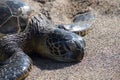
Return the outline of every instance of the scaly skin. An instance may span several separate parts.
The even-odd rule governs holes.
[[[65,62],[80,61],[83,59],[84,53],[84,49],[85,43],[82,37],[81,37],[74,33],[63,30],[57,28],[53,28],[53,24],[46,18],[43,16],[39,14],[37,15],[32,16],[31,15],[30,22],[27,29],[24,32],[16,34],[10,35],[8,35],[0,39],[0,76],[0,80],[19,80],[25,78],[28,74],[29,70],[30,71],[32,63],[31,59],[26,54],[32,53],[35,52],[41,55],[42,56],[50,58],[56,60]]]

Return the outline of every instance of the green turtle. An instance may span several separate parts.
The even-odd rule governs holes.
[[[80,36],[74,33],[57,28],[56,29],[52,23],[43,16],[39,14],[38,14],[31,16],[28,27],[24,32],[8,35],[7,35],[0,39],[0,64],[1,62],[0,71],[0,80],[17,80],[25,78],[29,71],[30,71],[32,62],[31,63],[31,59],[26,55],[34,52],[39,54],[44,57],[50,58],[58,61],[67,62],[80,61],[83,59],[84,53],[85,42],[83,38]]]
[[[6,35],[1,38],[0,39],[0,80],[20,80],[25,78],[29,73],[31,69],[32,65],[32,61],[30,57],[27,54],[37,53],[42,56],[45,57],[59,61],[66,62],[70,62],[77,61],[77,62],[82,60],[84,56],[84,51],[85,43],[84,38],[74,33],[77,33],[74,31],[69,30],[65,29],[61,29],[60,25],[57,25],[57,26],[51,23],[51,21],[41,14],[33,14],[28,6],[23,2],[19,0],[5,0],[2,2],[1,0],[0,5],[0,33],[3,34],[8,34],[10,35]],[[70,26],[79,21],[78,17],[76,17],[73,23],[68,25]],[[65,28],[68,28],[64,26],[62,26]],[[14,24],[11,23],[14,22]]]

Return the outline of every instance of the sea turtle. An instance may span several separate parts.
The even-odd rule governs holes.
[[[31,16],[28,27],[24,32],[19,33],[15,34],[7,35],[0,39],[0,60],[1,64],[0,69],[0,80],[16,80],[25,78],[29,71],[30,71],[32,62],[31,63],[31,59],[26,55],[34,52],[40,54],[41,56],[50,58],[58,61],[69,62],[76,61],[80,61],[83,59],[84,53],[85,42],[83,38],[78,35],[74,33],[57,28],[53,27],[54,25],[51,24],[43,15],[37,14],[32,16]]]
[[[82,60],[84,56],[84,51],[85,43],[84,38],[68,30],[64,30],[59,28],[59,24],[56,28],[55,25],[51,23],[51,21],[47,19],[44,15],[40,14],[41,13],[37,14],[30,13],[29,17],[28,14],[30,12],[29,8],[25,9],[25,13],[22,14],[22,16],[21,15],[22,11],[19,16],[16,12],[18,11],[19,13],[19,9],[21,10],[21,6],[18,6],[19,5],[18,3],[16,6],[20,7],[19,8],[9,7],[8,4],[11,3],[10,5],[14,6],[19,0],[4,0],[6,1],[2,3],[0,7],[0,12],[2,8],[3,12],[4,13],[0,13],[1,16],[2,14],[2,17],[0,16],[1,21],[4,21],[2,22],[0,22],[1,23],[0,32],[3,34],[10,34],[0,38],[0,80],[19,80],[25,78],[28,74],[28,73],[31,69],[32,62],[29,56],[26,55],[34,52],[39,54],[44,57],[50,58],[55,60],[65,62],[80,61]],[[19,23],[12,26],[6,26],[9,23],[9,17],[14,17],[19,21],[17,22]],[[24,28],[22,24],[19,20],[22,18],[22,20],[29,20],[23,24],[26,26]],[[13,9],[12,13],[15,12],[16,15],[14,16],[13,13],[11,16],[11,9]],[[4,9],[7,9],[8,13],[4,12]],[[19,4],[21,4],[25,2],[20,1],[21,3]],[[26,14],[26,9],[29,12]],[[3,25],[7,22],[8,22],[6,25]],[[18,26],[18,28],[13,26],[17,26],[16,25]],[[25,8],[23,7],[22,7],[23,10]],[[3,29],[8,29],[8,31],[6,30]],[[27,15],[23,16],[25,14]],[[4,15],[5,13],[5,17]],[[26,27],[27,25],[27,29]]]

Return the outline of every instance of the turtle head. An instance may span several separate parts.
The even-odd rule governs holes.
[[[48,37],[47,39],[46,37],[46,45],[48,49],[49,53],[48,51],[47,57],[51,58],[55,60],[65,62],[80,61],[82,60],[84,55],[84,51],[85,43],[83,38],[78,35],[74,33],[58,29],[54,30],[54,32],[49,34]]]

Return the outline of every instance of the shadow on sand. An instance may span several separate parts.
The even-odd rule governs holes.
[[[69,62],[71,63],[64,62],[60,62],[53,60],[45,58],[42,57],[36,54],[32,55],[30,55],[30,56],[33,61],[33,65],[34,65],[41,69],[42,70],[50,70],[61,69],[62,68],[71,66],[76,64],[79,62]]]

